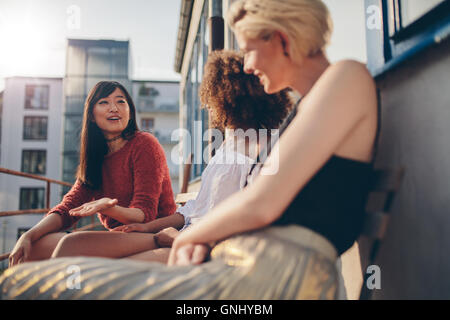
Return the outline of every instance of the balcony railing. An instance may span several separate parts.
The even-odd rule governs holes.
[[[45,208],[39,209],[32,209],[12,211],[0,211],[0,217],[12,216],[30,214],[34,214],[47,213],[50,209],[50,191],[52,183],[70,187],[73,186],[69,183],[57,180],[51,179],[37,175],[25,173],[4,168],[0,168],[0,173],[17,176],[38,180],[45,181],[47,185],[46,188],[46,197]],[[77,229],[76,225],[71,229],[74,231],[78,231],[89,230],[102,225],[100,223],[94,221],[95,217],[91,215],[91,223]],[[9,253],[0,254],[0,261],[7,259],[9,257]]]
[[[156,130],[157,131],[153,131],[152,133],[158,140],[161,144],[176,144],[179,142],[175,141],[172,141],[171,136],[171,134],[169,134]]]
[[[147,98],[139,97],[136,105],[137,107],[137,111],[140,112],[160,112],[171,113],[175,113],[179,112],[179,109],[177,104],[158,104],[151,98]]]

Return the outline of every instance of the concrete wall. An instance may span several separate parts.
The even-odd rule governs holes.
[[[450,299],[450,110],[450,92],[449,88],[450,62],[450,40],[430,49],[404,64],[398,69],[390,71],[377,81],[381,94],[382,129],[379,146],[379,152],[376,162],[376,167],[393,167],[404,166],[406,170],[402,185],[392,208],[390,223],[376,263],[381,269],[381,289],[374,292],[373,299]]]

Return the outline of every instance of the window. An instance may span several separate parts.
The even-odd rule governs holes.
[[[19,210],[35,209],[39,209],[44,208],[44,197],[45,189],[43,188],[21,188],[20,191],[20,199]]]
[[[446,0],[400,0],[399,5],[400,3],[401,16],[402,28],[406,27],[414,22],[423,16],[432,9]]]
[[[141,130],[152,133],[154,129],[154,118],[145,118],[141,119]]]
[[[23,140],[47,140],[47,135],[48,117],[40,116],[24,116],[23,135]]]
[[[17,240],[26,232],[32,228],[18,228],[17,231]]]
[[[111,73],[111,57],[109,48],[101,47],[90,47],[87,51],[88,55],[87,60],[87,76],[109,76]]]
[[[128,77],[128,61],[129,61],[128,57],[129,51],[128,53],[128,48],[112,48],[111,50],[112,66],[111,64],[112,71],[112,75],[115,77]]]
[[[205,35],[207,32],[208,6],[208,2],[205,1],[202,15],[194,44],[186,80],[184,91],[184,95],[186,110],[186,124],[185,128],[189,131],[191,140],[183,139],[184,143],[183,147],[185,156],[191,152],[193,155],[193,163],[191,169],[191,179],[195,179],[200,176],[206,165],[206,159],[203,159],[203,151],[208,145],[208,141],[203,140],[204,132],[209,128],[208,119],[208,114],[206,109],[201,109],[199,98],[197,93],[203,76],[203,69],[207,59],[208,53],[208,44]]]
[[[365,0],[366,12],[366,31],[368,64],[368,68],[375,77],[383,73],[429,47],[433,46],[449,36],[450,12],[450,0]]]
[[[49,97],[49,85],[26,85],[25,92],[25,109],[48,109]]]
[[[139,96],[142,96],[155,97],[159,95],[159,91],[156,89],[152,87],[146,87],[143,83],[139,89]]]
[[[66,72],[68,78],[75,76],[80,76],[84,77],[86,72],[86,48],[69,44],[67,48],[67,60],[68,62],[66,66]]]
[[[22,166],[21,171],[26,173],[37,174],[46,174],[46,150],[23,150],[22,155]]]

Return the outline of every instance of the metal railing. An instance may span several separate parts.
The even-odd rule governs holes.
[[[153,134],[158,140],[161,144],[177,144],[178,142],[179,141],[172,140],[171,133],[167,133],[159,131],[160,130],[156,130],[152,132]]]
[[[72,187],[72,184],[65,182],[57,180],[51,179],[37,175],[16,171],[0,167],[0,173],[17,176],[38,180],[45,181],[47,185],[46,186],[46,197],[45,208],[39,209],[31,209],[11,211],[0,211],[0,217],[14,216],[19,215],[32,214],[47,213],[50,209],[50,191],[52,183],[57,184],[64,186]],[[74,231],[80,231],[89,230],[102,225],[101,223],[94,223],[94,216],[91,216],[91,223],[77,229],[76,225],[71,229]],[[9,257],[9,253],[0,254],[0,261],[7,259]]]
[[[138,113],[139,112],[154,112],[171,113],[175,113],[179,112],[179,110],[178,103],[169,104],[171,103],[158,104],[151,98],[139,97],[136,104]]]

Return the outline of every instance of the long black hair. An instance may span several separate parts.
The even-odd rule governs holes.
[[[108,147],[107,142],[101,130],[94,121],[93,111],[94,107],[99,100],[107,97],[118,88],[122,91],[129,106],[129,121],[126,128],[122,131],[121,136],[127,140],[131,139],[138,130],[136,119],[136,109],[131,97],[125,87],[121,84],[115,81],[100,81],[90,91],[85,101],[82,128],[80,140],[80,161],[77,172],[77,179],[82,183],[92,189],[99,189],[102,184],[102,166],[104,157],[108,152]]]

